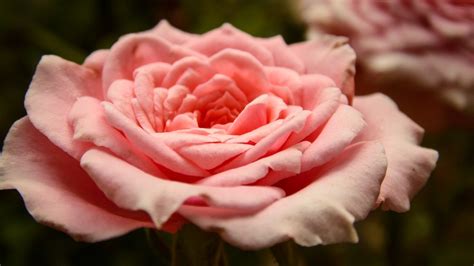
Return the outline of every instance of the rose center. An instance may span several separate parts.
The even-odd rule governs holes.
[[[207,83],[198,86],[192,91],[182,85],[175,85],[168,89],[164,88],[159,88],[155,89],[154,109],[155,131],[170,131],[194,127],[209,128],[229,123],[233,121],[243,109],[247,103],[245,95],[224,84],[215,84],[209,88]]]

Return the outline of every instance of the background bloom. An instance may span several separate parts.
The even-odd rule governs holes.
[[[426,116],[434,116],[441,117],[440,111],[433,107],[434,100],[429,100],[435,95],[458,110],[472,114],[474,106],[474,5],[469,1],[403,1],[301,0],[299,4],[299,9],[304,21],[308,24],[310,37],[323,33],[348,36],[352,45],[357,52],[360,65],[360,85],[358,89],[387,91],[402,103],[406,102],[419,107],[419,101],[413,101],[406,96],[411,94],[415,98],[422,97],[427,101],[423,108],[410,107],[406,109],[419,114],[428,109]]]
[[[424,184],[437,160],[437,152],[418,146],[424,131],[401,112],[389,98],[380,94],[354,98],[354,54],[344,38],[326,37],[288,46],[280,36],[264,39],[252,37],[227,24],[203,35],[188,34],[175,29],[165,21],[150,31],[124,36],[108,50],[99,50],[90,55],[81,66],[55,56],[45,56],[39,64],[25,100],[28,116],[16,122],[6,139],[2,159],[3,171],[1,187],[17,189],[22,195],[29,211],[38,221],[64,231],[81,240],[96,241],[107,239],[140,227],[154,227],[173,232],[188,220],[206,230],[216,231],[229,243],[245,249],[259,249],[290,239],[305,246],[358,240],[352,222],[363,219],[377,204],[388,210],[407,211],[411,199]]]

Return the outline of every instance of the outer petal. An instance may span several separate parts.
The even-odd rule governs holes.
[[[180,30],[172,26],[169,22],[165,20],[161,20],[157,26],[151,30],[151,32],[158,35],[158,36],[163,38],[172,43],[177,44],[183,44],[191,41],[198,38],[199,35],[191,34]]]
[[[81,164],[100,188],[104,191],[108,198],[115,202],[120,207],[132,210],[142,210],[148,212],[159,229],[181,205],[187,200],[199,199],[208,205],[221,208],[237,209],[243,212],[255,212],[265,207],[284,196],[283,190],[272,187],[238,187],[226,188],[192,185],[171,181],[164,180],[148,174],[105,152],[98,150],[89,150],[81,160]]]
[[[109,53],[109,50],[105,49],[101,49],[94,52],[88,56],[85,60],[83,64],[83,66],[93,69],[98,72],[101,73],[105,62]]]
[[[355,61],[356,57],[355,53],[348,44],[348,40],[343,37],[337,37],[326,35],[313,40],[301,43],[294,44],[290,46],[293,52],[305,63],[306,69],[306,73],[310,74],[314,73],[327,75],[334,80],[336,84],[349,99],[353,98],[354,90]]]
[[[259,39],[262,45],[268,49],[272,53],[276,67],[277,66],[288,68],[293,70],[301,74],[305,72],[305,67],[303,63],[299,58],[295,57],[293,53],[288,49],[288,46],[280,35],[269,38],[265,38]]]
[[[279,242],[292,239],[299,245],[308,246],[346,241],[357,242],[357,236],[352,224],[356,220],[362,220],[372,208],[379,191],[380,185],[386,169],[386,161],[382,145],[377,142],[368,142],[348,148],[340,157],[321,172],[319,177],[310,172],[305,174],[317,180],[308,186],[294,194],[276,202],[254,215],[236,217],[232,218],[215,216],[201,216],[198,207],[184,207],[179,211],[182,215],[205,230],[217,231],[226,241],[243,249],[258,249],[271,246]]]
[[[377,203],[382,204],[382,208],[402,212],[407,211],[410,207],[410,200],[425,184],[431,172],[434,168],[439,154],[434,150],[423,148],[418,145],[423,135],[423,129],[398,110],[396,104],[386,96],[382,94],[374,94],[369,96],[357,97],[354,103],[354,107],[362,113],[368,125],[361,135],[356,141],[378,139],[383,142],[387,154],[388,164],[388,168],[386,176],[383,182],[380,194]]]
[[[272,53],[266,49],[252,36],[235,28],[229,24],[225,24],[221,27],[205,34],[191,42],[186,43],[186,46],[207,56],[211,56],[225,49],[233,49],[248,52],[261,63],[265,65],[274,65]]]
[[[79,163],[52,144],[49,140],[36,130],[27,118],[23,118],[14,124],[5,142],[4,151],[1,158],[4,169],[0,183],[0,188],[5,189],[15,188],[20,192],[31,215],[39,222],[70,234],[77,240],[88,241],[100,241],[124,234],[136,228],[153,226],[148,217],[142,213],[126,211],[111,203],[95,185],[84,171],[79,167]]]
[[[75,158],[79,158],[87,147],[80,143],[74,141],[72,129],[68,124],[67,114],[72,107],[77,98],[83,96],[91,96],[99,99],[103,99],[98,73],[91,69],[78,65],[55,56],[44,56],[38,65],[36,71],[25,99],[25,105],[29,118],[36,128],[47,137],[56,145]]]
[[[88,142],[92,143],[96,146],[107,148],[115,154],[123,159],[147,172],[154,174],[160,173],[155,164],[129,143],[127,139],[116,129],[109,125],[105,117],[103,108],[98,100],[90,97],[81,97],[75,103],[69,114],[69,118],[74,129],[74,139],[78,141]]]

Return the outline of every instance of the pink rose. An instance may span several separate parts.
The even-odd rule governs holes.
[[[474,112],[474,1],[419,0],[377,1],[363,0],[359,1],[349,0],[299,0],[302,18],[308,23],[310,36],[326,33],[348,36],[357,53],[359,62],[367,74],[360,77],[373,87],[392,88],[398,84],[398,89],[420,89],[435,94],[445,102],[461,111]]]
[[[23,197],[29,212],[40,222],[63,231],[82,241],[101,241],[141,227],[157,228],[172,232],[185,222],[191,222],[206,230],[216,231],[229,243],[245,249],[257,249],[290,239],[304,246],[358,240],[352,222],[363,219],[377,205],[396,211],[408,211],[410,199],[425,183],[437,160],[437,152],[418,146],[424,130],[401,113],[390,99],[381,94],[353,98],[354,53],[343,38],[323,38],[287,46],[280,36],[266,39],[255,38],[227,25],[202,35],[188,34],[173,28],[166,22],[149,31],[124,36],[109,50],[100,50],[88,57],[81,66],[55,56],[46,56],[40,61],[25,100],[28,116],[16,122],[7,136],[2,157],[3,171],[1,187],[17,189]]]

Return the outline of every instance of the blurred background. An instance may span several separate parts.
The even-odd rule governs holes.
[[[0,1],[0,139],[4,139],[13,122],[26,114],[23,105],[24,96],[40,57],[45,54],[55,54],[80,64],[86,56],[96,49],[110,47],[122,34],[149,29],[165,18],[174,26],[189,32],[202,33],[228,22],[252,35],[265,37],[281,34],[289,44],[304,40],[305,27],[296,17],[287,1],[281,0],[163,0],[123,1],[101,0],[18,0],[14,1]],[[445,129],[427,133],[423,145],[440,151],[438,166],[426,186],[414,199],[411,212],[401,214],[378,211],[371,213],[367,219],[356,224],[359,234],[360,244],[341,244],[299,249],[307,260],[307,265],[474,265],[474,132],[462,126],[452,126]],[[0,191],[0,266],[41,265],[156,265],[157,256],[147,243],[145,231],[139,230],[120,238],[93,244],[77,243],[67,235],[36,223],[27,212],[17,191]],[[259,255],[255,252],[240,252],[236,257],[238,265],[259,265],[258,260],[250,259]]]

